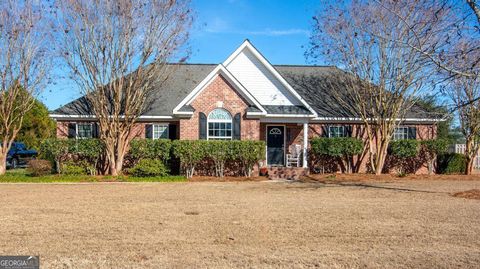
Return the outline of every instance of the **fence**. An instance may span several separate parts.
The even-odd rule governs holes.
[[[454,151],[455,153],[464,154],[466,149],[466,145],[464,144],[455,144],[454,147]],[[474,161],[474,169],[480,169],[480,152],[478,152],[476,157]]]

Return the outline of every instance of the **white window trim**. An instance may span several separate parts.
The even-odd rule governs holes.
[[[335,125],[331,126],[328,126],[328,137],[331,138],[340,137],[338,138],[345,137],[345,126],[343,125]],[[331,132],[330,128],[341,128],[342,130],[342,134],[341,136],[337,136],[333,137],[331,134]]]
[[[170,138],[168,136],[169,132],[169,128],[168,124],[152,124],[152,138],[153,140],[158,139],[166,139]],[[165,138],[159,137],[155,137],[155,130],[156,128],[160,128],[161,127],[165,127],[165,132],[167,133],[167,137]]]
[[[406,126],[399,126],[395,127],[392,140],[396,141],[399,140],[404,140],[408,139],[408,128],[410,127]],[[405,132],[403,132],[402,135],[407,136],[399,139],[396,138],[397,129],[402,129],[407,131]]]
[[[94,134],[93,131],[94,133],[93,123],[78,123],[78,121],[75,125],[76,130],[75,131],[75,135],[76,133],[75,138],[78,139],[89,139],[94,138]],[[90,125],[91,131],[91,137],[80,137],[79,134],[79,125]]]
[[[228,110],[221,108],[217,108],[217,109],[221,109],[225,111],[230,115],[230,119],[210,119],[210,116],[216,109],[212,110],[207,117],[207,140],[210,140],[211,138],[214,140],[233,140],[233,118],[231,114]],[[231,135],[229,136],[210,136],[209,133],[210,129],[209,124],[212,123],[230,123],[231,125]]]

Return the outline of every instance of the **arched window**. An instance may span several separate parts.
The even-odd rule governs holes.
[[[232,117],[230,113],[225,109],[217,108],[210,112],[207,119],[208,123],[208,135],[207,139],[212,140],[232,140]]]

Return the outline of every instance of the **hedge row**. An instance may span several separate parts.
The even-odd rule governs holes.
[[[232,141],[210,140],[176,140],[172,142],[173,155],[179,159],[182,167],[185,172],[187,177],[193,176],[195,167],[205,159],[209,159],[214,163],[215,173],[216,176],[223,177],[224,173],[225,163],[228,161],[235,161],[239,163],[242,169],[244,176],[251,176],[255,164],[264,158],[265,154],[265,143],[262,141],[254,141],[248,140],[242,141],[236,140]]]
[[[53,138],[51,139],[47,139],[42,142],[40,146],[40,157],[51,161],[55,166],[57,173],[77,174],[80,173],[96,174],[98,164],[104,150],[103,143],[97,139],[83,139],[79,140],[69,139],[61,139]]]
[[[159,173],[163,173],[168,170],[168,163],[173,158],[178,158],[188,178],[192,176],[196,166],[206,159],[211,160],[214,165],[215,176],[223,177],[225,165],[226,161],[232,161],[237,162],[242,169],[242,173],[246,176],[250,176],[256,163],[264,158],[265,154],[265,144],[263,141],[237,140],[231,141],[207,140],[178,140],[172,141],[165,139],[154,140],[146,139],[136,139],[131,141],[130,148],[128,155],[130,159],[134,160],[134,167],[127,171],[139,175],[153,173],[148,171],[159,171]],[[98,168],[99,162],[102,157],[104,147],[101,141],[97,139],[84,139],[80,140],[66,139],[48,139],[42,142],[40,150],[42,158],[49,160],[54,163],[58,173],[71,173],[75,174],[84,171],[87,173],[94,174]],[[163,162],[165,169],[153,169],[158,164],[157,160]],[[140,160],[150,160],[142,162]]]
[[[321,158],[324,157],[330,157],[338,159],[342,165],[349,172],[351,171],[352,157],[362,153],[364,149],[364,145],[362,139],[346,137],[347,138],[315,138],[311,140],[311,150],[314,155]],[[436,139],[419,141],[412,139],[408,139],[406,140],[401,140],[391,141],[389,147],[389,154],[399,159],[400,166],[406,164],[405,160],[418,156],[419,152],[422,151],[426,158],[428,163],[429,172],[432,172],[434,166],[434,162],[438,155],[446,153],[450,141],[443,139]],[[449,165],[446,163],[439,163],[439,169],[441,172],[443,169],[440,165]],[[405,167],[401,167],[402,171]],[[449,171],[452,169],[446,169]]]

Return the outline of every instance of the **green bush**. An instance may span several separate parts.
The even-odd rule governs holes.
[[[180,159],[181,165],[183,169],[186,173],[186,178],[191,178],[194,173],[195,166],[204,159],[206,155],[205,152],[205,145],[207,141],[203,140],[175,140],[172,144],[174,156]]]
[[[438,172],[442,174],[461,174],[465,172],[466,166],[466,159],[464,155],[463,154],[453,153],[448,153],[446,154],[442,154],[438,156],[437,162]]]
[[[165,163],[169,161],[171,154],[172,142],[167,139],[154,139],[156,140],[148,139],[135,139],[131,141],[129,154],[135,159],[156,159],[161,160]]]
[[[152,159],[142,159],[132,168],[128,170],[129,174],[135,177],[159,177],[168,176],[169,171],[168,170],[163,162],[164,161]]]
[[[344,168],[344,172],[351,172],[353,163],[353,156],[360,154],[363,152],[364,145],[362,140],[357,138],[345,137],[341,137],[337,138],[315,138],[311,140],[311,150],[313,154],[320,158],[331,157],[338,158],[342,163]]]
[[[399,174],[397,174],[401,177],[406,175],[406,171],[408,164],[408,159],[417,156],[419,152],[419,145],[420,145],[419,141],[412,139],[405,139],[401,140],[395,140],[390,142],[389,147],[389,153],[397,158],[398,158]]]
[[[206,157],[212,160],[214,164],[215,171],[215,175],[219,177],[224,177],[224,170],[225,164],[227,160],[231,160],[234,158],[233,145],[232,141],[216,140],[210,140],[203,144],[205,147],[204,152],[206,153]]]
[[[433,173],[434,163],[438,155],[446,153],[448,149],[450,143],[451,142],[446,139],[433,139],[429,140],[423,140],[421,143],[422,149],[426,158],[427,158],[429,175]]]
[[[230,142],[232,158],[239,162],[241,165],[244,176],[250,177],[252,173],[254,165],[265,158],[265,141],[260,141],[248,140],[240,141],[232,141]]]
[[[49,139],[44,139],[40,145],[40,157],[49,160],[55,164],[55,168],[58,174],[61,172],[61,164],[67,157],[69,150],[69,144],[71,140],[53,138]]]
[[[76,161],[80,160],[82,165],[74,164],[77,166],[81,166],[85,168],[88,174],[95,174],[98,161],[104,151],[104,144],[98,139],[60,139],[54,138],[52,139],[47,139],[42,142],[40,146],[40,156],[45,159],[49,160],[54,163],[57,173],[62,173],[63,162],[75,160]]]
[[[417,155],[419,151],[419,141],[412,139],[402,139],[404,140],[399,140],[391,141],[389,145],[389,149],[390,153],[394,156],[402,159],[409,158],[417,156]]]
[[[50,161],[46,160],[38,159],[33,159],[35,160],[30,160],[28,164],[27,171],[30,175],[35,176],[44,176],[52,173],[52,165]]]
[[[86,175],[87,173],[86,169],[85,168],[82,164],[79,165],[71,161],[70,161],[63,163],[61,169],[61,173],[65,175]]]

